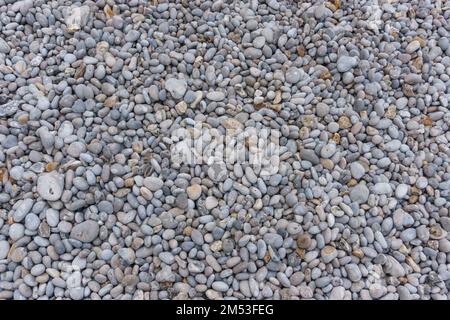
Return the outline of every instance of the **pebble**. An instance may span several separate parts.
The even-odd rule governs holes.
[[[364,176],[365,172],[365,170],[363,166],[358,162],[355,162],[350,164],[350,170],[353,177],[354,178],[358,180],[362,178]]]
[[[6,54],[10,52],[11,48],[10,47],[6,41],[4,39],[0,38],[0,53]]]
[[[0,260],[2,260],[6,258],[10,249],[10,245],[9,245],[8,241],[4,240],[0,240]]]
[[[337,249],[331,246],[325,246],[321,251],[321,257],[324,263],[329,263],[335,259],[337,256],[338,254]]]
[[[336,151],[336,145],[333,143],[331,143],[326,145],[321,149],[321,153],[320,154],[322,158],[331,158],[334,154]]]
[[[369,285],[369,292],[370,296],[374,299],[379,299],[385,295],[386,295],[387,291],[387,288],[381,284],[379,283],[374,283]]]
[[[33,231],[37,230],[41,222],[38,216],[37,215],[32,213],[33,214],[28,214],[25,219],[25,226],[27,230],[29,230]]]
[[[318,156],[317,156],[313,150],[307,149],[302,149],[300,152],[300,156],[303,160],[311,162],[314,165],[318,164],[320,161]]]
[[[369,190],[365,184],[359,184],[357,185],[351,189],[350,193],[350,197],[352,201],[354,201],[358,203],[364,203],[368,200],[369,196]]]
[[[316,105],[316,115],[319,117],[325,117],[328,113],[329,115],[330,108],[327,104],[321,102]]]
[[[417,188],[421,189],[425,189],[428,185],[428,179],[425,177],[419,177],[416,182],[416,184]]]
[[[298,247],[303,249],[307,249],[310,247],[312,240],[311,242],[311,237],[307,234],[301,234],[297,239],[297,243]]]
[[[381,183],[376,183],[373,188],[373,192],[376,194],[388,194],[392,192],[392,188],[389,183],[379,182]]]
[[[64,7],[53,1],[1,1],[0,75],[0,299],[59,300],[165,300],[169,299],[280,300],[448,299],[450,210],[448,93],[450,86],[448,11],[433,8],[433,1],[390,1],[374,7],[372,1],[353,3],[273,0],[261,1],[148,2],[130,1],[64,2]]]
[[[224,100],[225,98],[225,94],[223,92],[217,91],[212,91],[214,92],[209,92],[206,94],[206,98],[212,101],[218,102]]]
[[[397,199],[401,199],[406,197],[408,193],[409,188],[408,185],[404,184],[399,184],[396,188],[395,192],[395,196]]]
[[[398,140],[392,140],[384,145],[384,149],[388,152],[393,152],[399,150],[401,146],[401,142]]]
[[[218,203],[218,200],[214,197],[210,196],[205,199],[205,208],[209,210],[213,209],[213,208],[217,207]]]
[[[200,185],[198,184],[194,184],[188,187],[187,187],[186,191],[188,196],[191,200],[195,200],[199,199],[202,193],[202,190]]]
[[[400,237],[405,243],[409,242],[415,239],[416,237],[416,229],[412,228],[409,228],[401,232]]]
[[[341,286],[339,286],[333,288],[330,293],[330,300],[343,300],[345,296],[345,288]]]
[[[171,94],[173,98],[177,99],[181,99],[185,95],[187,88],[187,84],[185,80],[171,78],[166,81],[165,85],[165,89]]]
[[[17,223],[15,223],[11,225],[9,229],[9,237],[14,241],[16,241],[23,237],[25,233],[25,229],[24,225]]]
[[[17,208],[14,213],[13,216],[15,222],[21,222],[27,215],[30,211],[34,203],[33,199],[31,199],[27,198],[29,199],[24,199]]]
[[[96,221],[90,220],[88,220],[76,225],[72,228],[72,229],[70,233],[70,237],[74,239],[78,240],[82,242],[91,242],[97,238],[99,233],[99,225]]]
[[[217,291],[222,292],[227,292],[229,288],[228,284],[222,281],[216,281],[212,283],[212,288]]]
[[[342,56],[338,58],[337,63],[337,70],[342,73],[346,72],[357,66],[358,62],[358,60],[356,57],[350,56]]]
[[[407,46],[405,50],[406,52],[410,54],[413,53],[419,49],[420,49],[420,42],[417,40],[412,40]]]
[[[137,41],[140,36],[141,35],[139,31],[135,30],[130,30],[125,36],[125,41],[128,42],[133,42]]]
[[[37,191],[41,197],[45,200],[51,201],[55,201],[60,199],[63,192],[64,186],[64,177],[56,172],[52,171],[54,172],[46,173],[39,176],[37,180]]]
[[[356,282],[360,280],[361,280],[362,276],[361,272],[357,264],[347,264],[345,267],[348,277],[351,281]]]
[[[297,83],[301,80],[302,76],[302,75],[301,71],[297,68],[295,67],[291,67],[286,71],[286,75],[285,75],[287,83],[293,84]]]
[[[149,189],[149,190],[154,192],[160,190],[162,187],[163,186],[163,182],[160,178],[156,177],[146,177],[143,181],[144,186]]]
[[[130,248],[121,248],[118,250],[118,254],[122,260],[125,265],[130,265],[134,263],[136,256],[134,251]]]

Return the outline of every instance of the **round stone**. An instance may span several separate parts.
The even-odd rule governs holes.
[[[310,247],[311,243],[311,237],[307,234],[301,234],[297,239],[297,245],[298,247],[303,249],[307,249]]]
[[[358,184],[351,189],[349,195],[352,201],[354,201],[358,203],[364,203],[368,200],[369,194],[369,190],[365,184]]]
[[[316,105],[316,115],[320,117],[323,117],[330,113],[330,108],[327,104],[320,102]]]
[[[76,141],[72,143],[71,143],[67,149],[67,154],[74,158],[79,158],[81,153],[85,152],[86,150],[86,149],[85,145],[81,142]]]
[[[355,162],[350,164],[350,170],[353,177],[354,178],[358,180],[362,178],[364,176],[365,172],[365,170],[363,166],[359,162]]]
[[[417,188],[421,189],[425,189],[428,185],[428,179],[425,177],[419,177],[416,182],[416,184]]]
[[[293,84],[297,83],[301,80],[302,76],[301,70],[295,67],[290,67],[286,72],[285,77],[287,82],[291,84]]]
[[[326,246],[319,252],[321,253],[321,257],[324,263],[329,263],[335,259],[337,257],[338,253],[335,247],[330,246]]]
[[[33,199],[31,199],[27,198],[27,199],[22,200],[20,204],[17,208],[13,214],[13,218],[15,222],[21,222],[27,215],[30,211],[34,203]]]
[[[369,292],[370,296],[374,299],[378,299],[384,296],[387,292],[387,288],[381,284],[379,283],[374,283],[369,285]]]
[[[157,191],[161,189],[164,183],[163,182],[160,178],[156,177],[146,177],[143,181],[144,186],[153,192]]]
[[[205,208],[209,210],[213,209],[213,208],[217,207],[218,203],[218,201],[215,197],[211,196],[210,196],[206,198],[205,203]]]
[[[381,182],[380,183],[376,183],[373,188],[373,192],[376,194],[389,194],[392,192],[392,188],[390,184],[389,183]]]
[[[23,237],[25,233],[25,226],[19,223],[14,223],[10,226],[9,231],[9,237],[14,241],[16,241]]]
[[[27,230],[29,230],[33,231],[37,230],[41,222],[38,216],[32,213],[30,214],[28,214],[25,219],[25,226]]]
[[[183,97],[186,92],[187,88],[187,84],[185,80],[171,78],[166,81],[165,85],[165,89],[171,94],[173,98],[178,99],[184,98]]]
[[[38,177],[37,184],[37,191],[40,196],[45,200],[51,201],[55,201],[60,199],[63,191],[64,185],[64,175],[59,174],[55,171],[51,171],[53,172],[43,174]]]
[[[223,92],[219,91],[212,91],[207,93],[206,98],[212,101],[216,101],[217,102],[221,101],[225,99],[225,94]]]
[[[51,227],[56,227],[58,224],[60,220],[59,219],[59,213],[57,210],[50,208],[48,210],[47,208],[45,215],[47,224]]]
[[[321,157],[326,159],[332,157],[336,151],[336,146],[334,143],[330,143],[322,147],[320,155],[321,155]]]
[[[337,70],[342,73],[346,72],[357,66],[358,62],[358,60],[356,57],[348,56],[342,56],[338,58],[337,65]]]
[[[204,242],[204,239],[202,233],[196,229],[193,229],[191,233],[191,238],[194,243],[201,246]]]
[[[188,197],[192,200],[196,200],[199,198],[200,198],[202,191],[201,186],[198,184],[194,184],[190,186],[186,188],[186,190]]]
[[[395,196],[397,199],[401,199],[406,197],[408,193],[409,187],[408,185],[404,184],[399,184],[396,188],[395,192]]]

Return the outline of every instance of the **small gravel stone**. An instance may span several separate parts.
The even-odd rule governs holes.
[[[420,49],[420,42],[417,40],[413,40],[415,41],[411,41],[407,46],[405,50],[406,50],[406,52],[411,54],[419,49]]]
[[[30,211],[33,205],[34,201],[31,199],[24,199],[17,208],[13,215],[13,217],[15,222],[21,222],[27,215]]]
[[[63,187],[64,181],[64,177],[59,174],[55,172],[51,172],[40,175],[37,181],[37,191],[42,198],[49,201],[54,201],[59,200],[62,194],[64,186]]]
[[[336,151],[336,145],[332,143],[325,145],[321,150],[321,157],[324,158],[329,158],[333,156]]]
[[[165,82],[165,89],[171,94],[173,98],[178,99],[184,98],[183,97],[186,92],[187,88],[187,84],[185,80],[175,79],[176,78],[171,78]]]
[[[338,254],[337,249],[331,246],[325,246],[321,251],[321,256],[324,263],[329,263],[335,259],[337,256]]]
[[[6,258],[10,249],[10,245],[9,245],[8,241],[4,240],[1,240],[0,243],[0,260],[2,260]]]
[[[311,243],[311,237],[307,234],[301,234],[297,239],[297,243],[298,247],[303,249],[307,249],[310,247]]]
[[[293,84],[297,83],[301,80],[302,76],[302,75],[301,71],[297,68],[295,67],[291,67],[293,68],[289,68],[286,72],[286,81],[289,83]]]
[[[374,299],[379,299],[384,296],[387,292],[387,288],[384,286],[378,283],[374,283],[369,285],[369,290],[370,296]]]
[[[99,233],[99,226],[97,222],[92,220],[87,220],[73,227],[70,233],[70,237],[74,239],[78,240],[82,242],[91,242],[96,239]]]
[[[400,199],[405,198],[408,193],[408,189],[409,189],[408,185],[404,184],[399,184],[396,189],[395,191],[395,195],[397,199]]]
[[[218,201],[215,197],[209,196],[211,197],[207,197],[205,201],[205,208],[209,210],[213,209],[213,208],[217,207],[218,203]]]
[[[327,104],[321,102],[316,105],[316,115],[320,117],[325,117],[328,113],[329,115],[330,108]]]
[[[202,192],[201,186],[198,184],[194,184],[188,187],[187,187],[186,191],[189,198],[193,200],[197,200],[201,196]]]
[[[364,203],[368,200],[369,194],[369,190],[366,185],[362,184],[359,184],[357,185],[351,189],[350,193],[350,197],[352,201],[354,201],[358,203]]]
[[[156,177],[148,177],[143,180],[144,186],[148,188],[151,191],[157,191],[161,189],[163,185],[163,181],[160,178]]]
[[[208,92],[206,96],[206,98],[212,101],[217,101],[215,102],[221,101],[225,99],[225,94],[222,92],[218,91],[214,91],[212,92]]]
[[[337,63],[337,70],[342,73],[346,72],[357,66],[358,62],[357,58],[356,57],[346,56],[342,56],[338,58]]]
[[[355,162],[350,165],[350,170],[353,177],[354,178],[358,180],[362,178],[364,176],[365,172],[365,170],[363,166],[358,162]]]
[[[64,1],[0,0],[0,299],[31,300],[245,300],[449,300],[450,154],[449,146],[450,38],[448,4],[436,6],[437,1],[290,1],[286,0],[246,1]]]
[[[392,189],[389,183],[376,183],[373,189],[373,192],[377,194],[388,194],[392,192]]]

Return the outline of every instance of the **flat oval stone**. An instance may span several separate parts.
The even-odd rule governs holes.
[[[90,220],[88,220],[74,226],[71,231],[70,236],[72,238],[82,242],[91,242],[96,239],[99,233],[99,225],[96,221]]]
[[[188,187],[187,186],[186,192],[188,196],[191,200],[196,200],[201,196],[202,190],[200,185],[198,184],[194,184]]]
[[[165,85],[165,89],[176,99],[181,99],[184,95],[186,92],[187,88],[187,84],[185,80],[181,80],[173,78],[171,78],[166,81]]]
[[[64,188],[64,176],[54,171],[40,175],[37,181],[37,191],[42,198],[49,201],[55,201],[60,199]]]
[[[206,98],[212,101],[216,101],[217,102],[221,101],[225,99],[225,94],[223,92],[219,91],[212,91],[207,93]]]
[[[329,263],[336,258],[338,254],[336,248],[335,248],[331,246],[325,246],[321,251],[321,256],[324,263]]]
[[[358,62],[358,60],[356,57],[348,56],[342,56],[338,58],[337,65],[337,70],[342,73],[346,72],[357,66]]]
[[[32,207],[34,202],[33,199],[26,198],[28,199],[24,199],[17,208],[13,215],[13,218],[15,222],[21,222],[26,216],[30,211]]]

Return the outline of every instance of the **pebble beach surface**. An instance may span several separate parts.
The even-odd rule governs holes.
[[[340,0],[322,1],[260,0],[172,1],[110,0],[88,1],[0,0],[0,299],[325,299],[448,300],[450,295],[450,0]],[[253,127],[263,144],[247,138],[245,146],[256,152],[268,140],[265,129],[273,131],[278,152],[265,169],[244,159],[223,161],[205,156],[198,163],[178,161],[175,150],[190,132],[198,141],[193,149],[203,154],[219,132],[236,142],[237,132]]]

